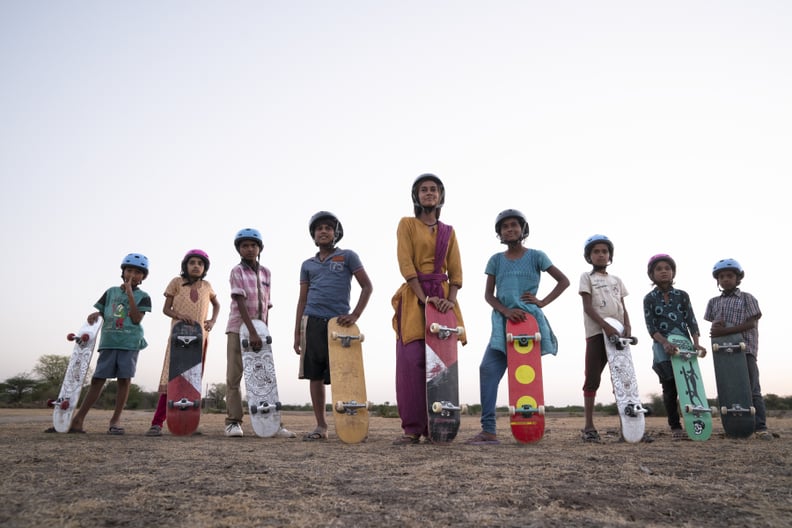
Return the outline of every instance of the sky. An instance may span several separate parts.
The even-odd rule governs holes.
[[[746,271],[742,289],[758,297],[761,309],[759,361],[763,393],[791,395],[784,277],[791,254],[785,231],[790,225],[788,198],[782,187],[792,171],[792,4],[784,1],[554,2],[510,1],[228,1],[0,1],[0,241],[4,302],[0,304],[4,351],[0,359],[0,380],[32,370],[39,356],[72,352],[64,336],[80,326],[106,288],[120,284],[120,260],[130,252],[144,253],[150,260],[150,274],[141,287],[153,297],[153,311],[142,320],[149,346],[141,352],[134,384],[156,391],[170,325],[162,311],[163,293],[188,249],[201,248],[211,255],[208,277],[222,305],[217,327],[211,332],[204,384],[225,382],[225,328],[230,302],[228,274],[238,260],[232,241],[239,228],[254,227],[264,235],[262,263],[272,271],[271,328],[281,402],[299,405],[310,401],[308,383],[297,379],[298,359],[292,348],[300,264],[317,251],[307,231],[311,214],[329,209],[342,221],[345,235],[339,246],[359,253],[375,290],[360,320],[369,401],[395,403],[395,340],[390,299],[402,281],[396,261],[396,228],[400,217],[413,215],[409,189],[417,175],[432,171],[444,181],[447,195],[441,219],[456,228],[465,278],[459,297],[469,343],[459,351],[461,402],[479,403],[478,366],[490,335],[490,308],[484,300],[485,266],[490,256],[505,249],[495,237],[494,224],[498,212],[513,207],[527,215],[531,231],[526,246],[544,250],[572,285],[544,311],[559,340],[559,354],[543,358],[545,404],[559,406],[582,404],[584,336],[578,277],[589,269],[582,256],[584,241],[594,233],[607,235],[616,246],[610,272],[622,278],[629,292],[626,302],[639,343],[632,349],[641,394],[648,398],[661,390],[651,366],[651,342],[642,320],[642,298],[652,288],[645,267],[652,254],[670,253],[678,263],[676,286],[689,293],[707,347],[709,324],[702,319],[707,301],[720,293],[710,271],[717,260],[735,257]],[[707,396],[717,395],[711,355],[701,361]],[[597,399],[604,404],[614,401],[607,369]],[[545,273],[538,295],[548,294],[555,281]],[[507,404],[506,380],[500,384],[498,404]]]

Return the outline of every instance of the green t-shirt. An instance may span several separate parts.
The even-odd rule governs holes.
[[[146,347],[147,343],[144,337],[143,326],[133,323],[129,317],[130,307],[127,295],[119,285],[108,289],[94,305],[97,310],[101,312],[104,320],[98,349],[140,350]],[[133,293],[139,312],[151,312],[151,302],[150,295],[136,287]]]

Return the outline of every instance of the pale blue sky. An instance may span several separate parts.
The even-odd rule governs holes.
[[[785,268],[791,255],[784,231],[790,224],[788,200],[779,189],[791,170],[792,6],[787,2],[469,2],[206,2],[4,1],[0,2],[0,142],[2,275],[6,298],[0,311],[6,351],[0,362],[0,380],[31,369],[40,355],[71,353],[64,335],[78,327],[104,289],[119,282],[119,261],[129,252],[143,252],[151,260],[151,274],[142,287],[152,295],[155,310],[143,320],[150,346],[141,353],[136,383],[148,390],[156,389],[168,332],[161,296],[186,250],[199,246],[212,256],[209,274],[223,307],[211,339],[205,382],[224,382],[228,273],[237,260],[232,241],[237,229],[254,226],[264,234],[263,262],[273,273],[271,326],[282,401],[308,403],[308,383],[296,379],[298,360],[291,347],[300,263],[315,251],[306,224],[316,210],[335,211],[346,229],[341,246],[358,251],[375,286],[370,305],[361,319],[370,400],[394,402],[394,341],[389,300],[401,281],[395,259],[395,232],[399,217],[412,215],[409,188],[416,175],[433,171],[445,181],[448,202],[441,218],[457,228],[466,280],[460,296],[470,344],[460,350],[462,401],[478,403],[478,365],[489,336],[489,309],[483,298],[485,261],[500,249],[493,224],[499,210],[518,207],[528,216],[532,233],[526,245],[544,250],[573,284],[546,312],[560,342],[559,355],[544,360],[547,405],[581,404],[584,344],[578,278],[588,268],[582,257],[583,242],[593,233],[607,234],[617,246],[611,272],[622,277],[630,293],[627,303],[640,344],[633,349],[641,394],[659,393],[642,313],[642,298],[650,289],[645,264],[653,253],[670,252],[678,262],[677,286],[690,294],[707,344],[706,301],[719,293],[710,272],[717,259],[736,257],[747,271],[743,289],[756,295],[765,314],[760,325],[760,366],[765,393],[792,394],[786,335]],[[708,396],[716,396],[712,361],[702,364]],[[597,399],[613,401],[607,374]],[[553,280],[546,276],[539,294],[549,292]],[[499,403],[506,402],[506,382],[501,383]]]

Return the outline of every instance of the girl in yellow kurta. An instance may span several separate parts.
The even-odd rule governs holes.
[[[163,309],[163,313],[172,318],[171,329],[179,320],[190,324],[201,321],[204,331],[202,364],[204,364],[208,342],[208,334],[215,324],[220,307],[219,303],[210,283],[204,279],[209,268],[210,263],[208,255],[200,249],[194,249],[187,252],[181,263],[181,275],[171,280],[164,293],[166,300]],[[164,362],[159,386],[160,398],[147,436],[160,436],[163,424],[166,417],[166,396],[169,373],[170,355],[170,342],[166,348]],[[212,317],[207,319],[210,304],[212,308]]]
[[[424,307],[426,303],[432,303],[442,312],[454,309],[459,325],[464,326],[461,313],[456,302],[457,291],[462,287],[462,271],[460,255],[455,233],[452,227],[439,221],[440,210],[444,203],[445,192],[442,181],[434,174],[423,174],[416,179],[412,187],[412,194],[415,216],[402,218],[397,229],[397,256],[401,273],[405,280],[392,299],[394,309],[393,326],[397,336],[396,359],[396,393],[398,409],[402,423],[403,435],[394,444],[418,444],[421,435],[428,436],[428,423],[425,381],[425,324]],[[467,343],[463,337],[462,344]]]

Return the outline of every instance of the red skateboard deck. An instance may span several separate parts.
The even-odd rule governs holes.
[[[506,331],[510,425],[514,438],[520,442],[526,443],[537,442],[543,437],[545,425],[541,357],[541,337],[536,319],[531,314],[526,314],[526,320],[518,322],[507,321]]]
[[[179,322],[174,325],[171,334],[169,373],[169,379],[167,387],[167,403],[166,418],[167,426],[171,434],[179,436],[190,435],[197,429],[200,421],[201,407],[201,400],[203,333],[200,323],[187,324],[183,322]]]
[[[429,421],[429,438],[434,443],[449,443],[456,437],[461,421],[461,408],[459,404],[457,345],[459,337],[464,335],[464,328],[457,326],[456,314],[451,309],[444,313],[438,311],[434,305],[427,304],[425,308],[426,330],[426,375],[427,409]]]

